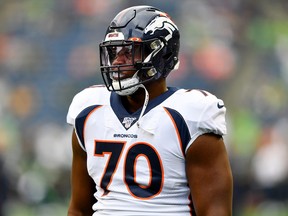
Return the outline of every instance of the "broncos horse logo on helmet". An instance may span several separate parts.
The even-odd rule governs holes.
[[[106,86],[109,91],[114,91],[120,95],[129,95],[134,93],[139,87],[139,85],[159,79],[161,77],[167,77],[172,70],[178,68],[179,61],[178,57],[180,42],[180,35],[177,27],[168,14],[154,7],[148,6],[135,6],[126,9],[117,14],[108,27],[104,41],[100,43],[100,67],[102,76]],[[128,63],[115,63],[115,60],[119,54],[124,52],[125,49],[125,54],[132,60]],[[134,73],[129,77],[124,77],[125,71],[131,71]],[[139,57],[135,57],[137,53]]]
[[[176,24],[172,24],[170,19],[166,17],[157,17],[145,28],[144,33],[147,34],[148,32],[152,35],[156,32],[154,31],[166,29],[169,33],[166,37],[167,37],[167,42],[171,37],[172,39],[173,31],[178,30],[177,26],[174,25]],[[151,30],[151,34],[150,32]]]

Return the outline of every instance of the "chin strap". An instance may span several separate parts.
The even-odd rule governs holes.
[[[140,121],[143,116],[146,109],[148,105],[149,99],[149,94],[147,90],[143,84],[140,84],[139,87],[144,89],[145,91],[145,97],[143,106],[138,120],[137,125],[139,128],[140,126]]]
[[[137,84],[139,83],[139,79],[138,74],[139,70],[135,72],[135,73],[131,78],[127,78],[119,81],[117,80],[113,80],[112,78],[112,84],[109,89],[112,91],[115,90],[115,91],[118,95],[123,96],[130,95],[137,91],[139,87],[139,86],[135,84]],[[133,86],[128,88],[125,88],[129,86]],[[124,88],[122,91],[121,88]]]

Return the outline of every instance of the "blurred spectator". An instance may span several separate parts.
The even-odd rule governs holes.
[[[276,132],[265,131],[265,135],[263,135],[263,141],[257,150],[252,162],[252,172],[254,175],[255,179],[261,187],[272,187],[282,182],[287,179],[288,165],[288,147],[279,136]]]

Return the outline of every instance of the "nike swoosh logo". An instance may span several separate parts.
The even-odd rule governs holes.
[[[218,102],[217,105],[218,108],[220,109],[224,107],[225,106],[223,102]]]

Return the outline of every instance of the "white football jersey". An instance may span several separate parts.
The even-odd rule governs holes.
[[[226,109],[222,100],[205,91],[171,88],[166,92],[149,102],[143,116],[139,121],[140,109],[134,113],[130,113],[123,107],[119,95],[110,92],[103,86],[93,86],[82,91],[75,96],[70,106],[67,117],[67,122],[74,126],[80,145],[87,154],[87,167],[89,174],[96,183],[96,191],[95,195],[97,202],[92,206],[95,212],[92,216],[105,215],[132,215],[136,216],[161,215],[166,216],[185,215],[192,215],[193,207],[185,171],[185,154],[188,148],[198,136],[208,132],[222,135],[226,133],[225,113]]]

